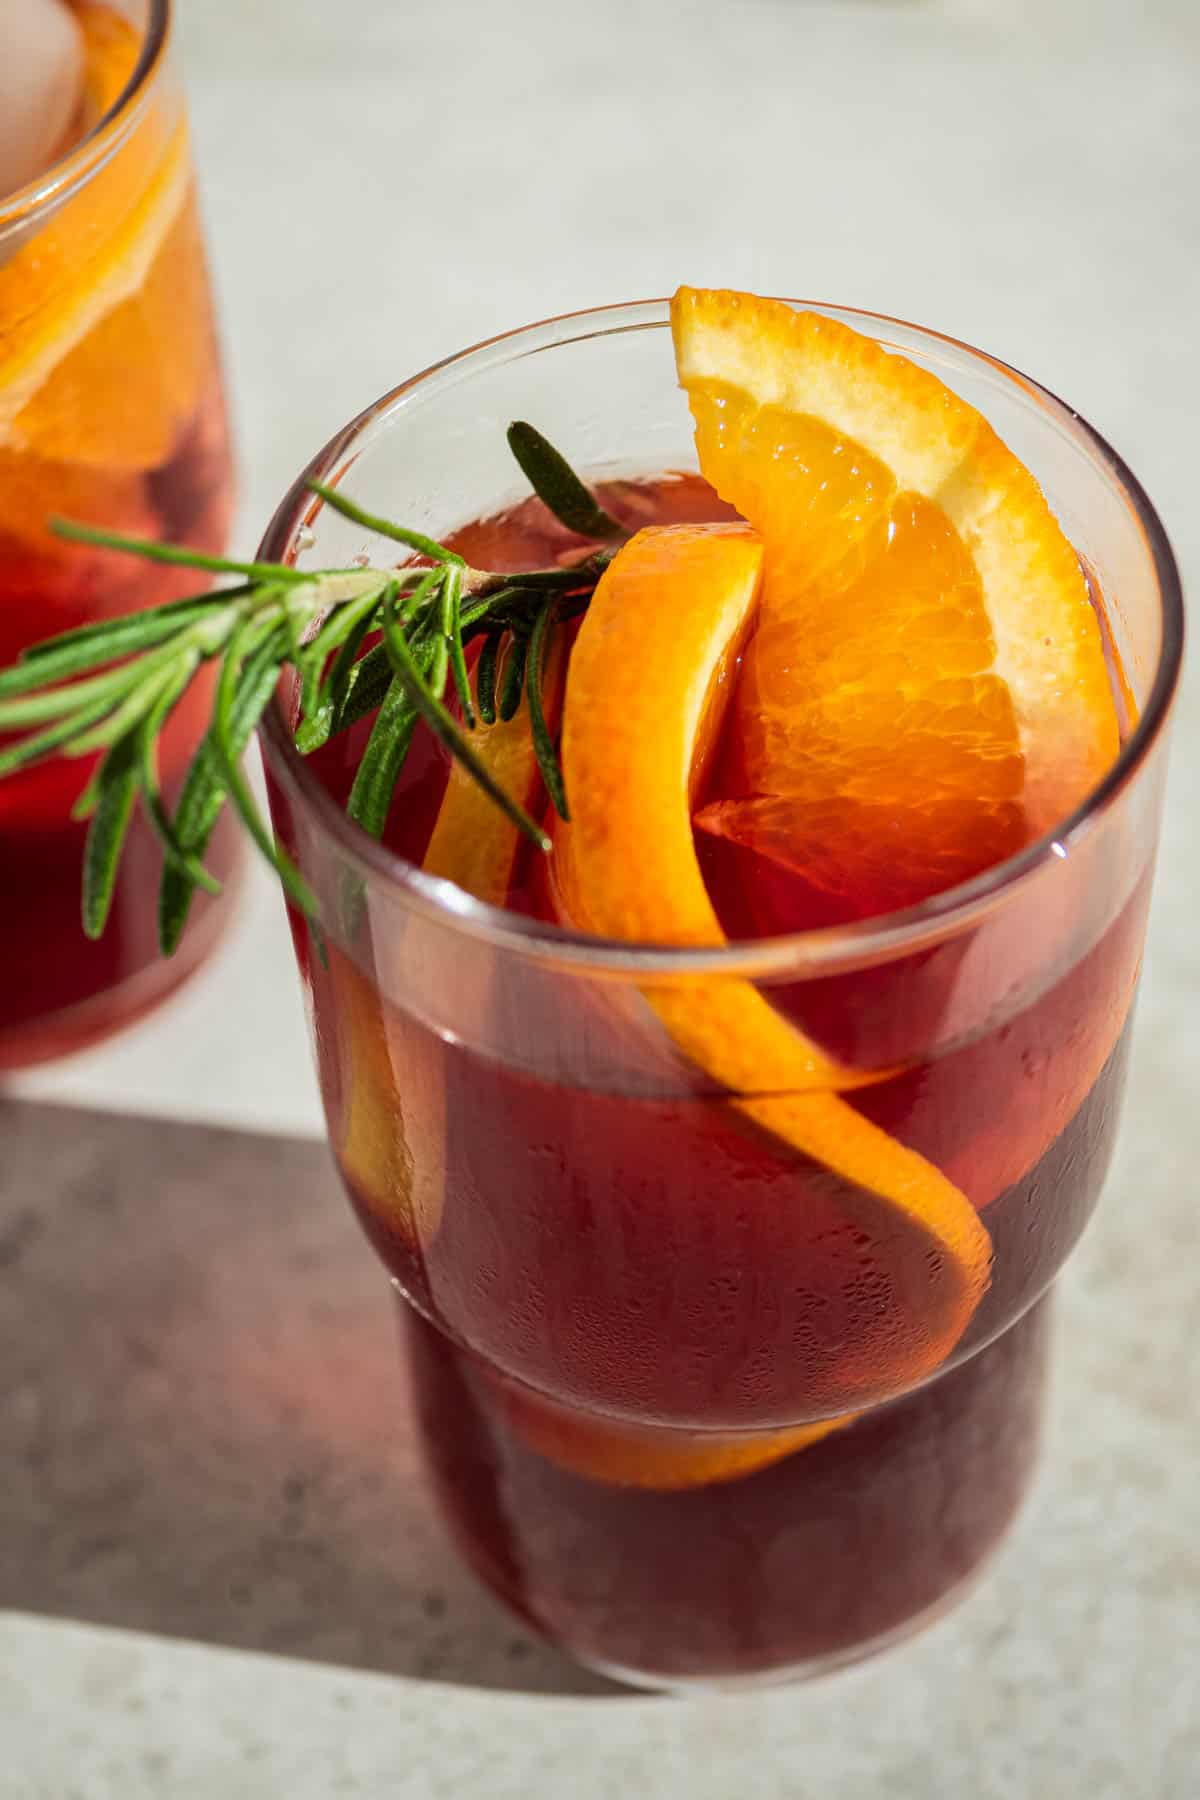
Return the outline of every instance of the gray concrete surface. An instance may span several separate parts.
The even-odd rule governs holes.
[[[0,1361],[7,1375],[0,1417],[0,1735],[10,1761],[0,1792],[31,1800],[332,1794],[662,1796],[722,1800],[746,1785],[767,1796],[918,1800],[1191,1800],[1200,1763],[1194,1680],[1200,1664],[1200,1566],[1194,1538],[1197,1455],[1193,1200],[1182,1156],[1167,1149],[1187,1093],[1147,1046],[1106,1208],[1059,1295],[1057,1375],[1046,1459],[1033,1499],[984,1584],[924,1638],[866,1668],[801,1689],[718,1700],[646,1701],[605,1689],[514,1624],[457,1563],[424,1488],[395,1349],[389,1293],[343,1203],[323,1150],[309,1142],[19,1103],[1,1105]]]
[[[1190,676],[1177,718],[1175,764],[1124,1137],[1105,1205],[1064,1285],[1053,1423],[1040,1489],[990,1579],[955,1615],[894,1657],[808,1690],[684,1704],[601,1696],[513,1628],[452,1564],[413,1471],[383,1290],[310,1145],[8,1111],[0,1180],[9,1263],[0,1274],[4,1365],[0,1660],[0,1793],[22,1800],[371,1796],[767,1796],[769,1800],[1188,1800],[1200,1790],[1197,1487],[1197,1078],[1200,1071],[1200,847],[1194,795],[1200,728]],[[242,444],[244,548],[301,462],[346,416],[399,377],[480,336],[561,309],[708,281],[873,305],[981,343],[1062,392],[1125,453],[1159,504],[1189,575],[1200,569],[1195,437],[1200,410],[1200,16],[1193,0],[767,0],[378,4],[376,0],[181,0],[181,23]],[[316,1138],[321,1129],[279,899],[261,878],[228,945],[180,1002],[118,1043],[12,1086],[13,1103],[69,1102]],[[103,1144],[100,1181],[83,1151]]]

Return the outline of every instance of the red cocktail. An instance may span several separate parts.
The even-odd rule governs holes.
[[[212,551],[222,548],[230,516],[232,476],[213,320],[182,99],[170,66],[168,0],[147,0],[141,30],[110,5],[76,0],[67,19],[77,47],[79,92],[54,161],[0,203],[0,665],[11,663],[26,646],[75,627],[195,592],[194,573],[125,559],[53,538],[47,527],[53,515]],[[204,901],[176,962],[159,962],[155,917],[159,851],[147,824],[135,821],[110,928],[100,945],[88,945],[79,931],[79,872],[86,827],[68,818],[94,764],[78,758],[27,771],[0,786],[0,849],[5,867],[0,923],[9,952],[0,997],[0,1069],[61,1053],[126,1023],[176,985],[213,943],[220,916]],[[165,728],[161,764],[164,792],[171,801],[208,722],[212,686],[202,681],[184,697]],[[232,833],[223,826],[210,854],[214,874],[228,875],[235,859]]]
[[[322,901],[323,939],[294,918],[334,1149],[356,1210],[397,1286],[430,1464],[446,1516],[469,1561],[522,1614],[586,1661],[656,1685],[817,1671],[904,1635],[947,1603],[1000,1539],[1029,1482],[1040,1418],[1050,1284],[1092,1212],[1111,1150],[1149,889],[1162,765],[1160,734],[1178,653],[1176,579],[1154,515],[1109,451],[1047,395],[959,346],[861,315],[850,321],[980,403],[1031,464],[1092,573],[1092,603],[1105,614],[1116,764],[1051,840],[1007,843],[1007,861],[942,833],[924,869],[920,819],[888,858],[846,852],[832,879],[813,856],[811,879],[753,834],[723,829],[743,748],[736,702],[723,712],[691,797],[700,870],[719,939],[636,937],[639,870],[612,848],[620,908],[596,896],[579,691],[604,664],[587,637],[605,594],[614,626],[625,616],[603,582],[574,644],[562,633],[571,826],[554,825],[555,857],[516,848],[489,890],[474,838],[448,829],[454,778],[432,738],[413,744],[382,847],[369,846],[342,816],[370,721],[301,762],[278,715],[265,735],[277,828]],[[529,412],[566,443],[590,445],[600,499],[622,527],[731,516],[698,476],[647,478],[646,469],[687,466],[658,309],[645,306],[555,323],[473,353],[392,396],[317,459],[365,504],[450,538],[474,568],[562,567],[585,549],[532,502],[503,510],[514,486],[479,419]],[[306,520],[317,566],[350,562],[363,535],[296,492],[279,514],[263,554],[289,555]],[[657,819],[651,713],[619,755],[648,775],[622,793]],[[711,542],[701,534],[667,546],[708,566]],[[925,887],[881,912],[880,883]],[[653,831],[641,843],[650,870],[671,867]],[[655,537],[622,549],[610,574],[630,569]],[[473,881],[444,879],[452,842]],[[735,528],[722,539],[733,562],[751,555]],[[671,640],[663,636],[656,668],[669,692]],[[663,590],[690,604],[701,576]],[[827,861],[843,846],[831,812]]]

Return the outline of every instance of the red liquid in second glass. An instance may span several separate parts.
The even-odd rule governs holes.
[[[19,1067],[73,1050],[133,1021],[186,977],[212,946],[222,922],[221,903],[198,892],[181,950],[167,963],[159,954],[156,907],[163,853],[141,811],[134,814],[105,934],[97,943],[84,937],[80,924],[80,879],[87,825],[70,819],[70,809],[91,774],[95,759],[58,759],[0,783],[0,847],[5,871],[0,900],[0,931],[11,948],[0,989],[0,1068]],[[194,594],[201,579],[193,572],[49,544],[41,556],[26,542],[8,540],[0,519],[0,667],[14,661],[27,644],[96,619]],[[213,553],[224,549],[232,500],[231,463],[215,355],[207,393],[193,425],[167,464],[146,478],[147,508],[140,530]],[[170,718],[160,740],[160,776],[167,805],[175,806],[187,768],[210,722],[214,681],[206,674],[196,680]],[[241,852],[238,828],[227,813],[219,822],[205,864],[224,883],[235,874]],[[45,488],[48,504],[57,504],[52,477]]]
[[[772,994],[815,1039],[853,1064],[904,1065],[903,1073],[855,1093],[860,1110],[940,1166],[980,1207],[995,1249],[991,1286],[947,1365],[910,1393],[869,1352],[888,1306],[913,1307],[922,1273],[891,1245],[892,1290],[868,1279],[879,1212],[860,1191],[742,1123],[717,1093],[657,1096],[637,1083],[604,1091],[521,1071],[441,1036],[391,1005],[343,953],[301,957],[313,995],[324,1096],[344,1178],[368,1234],[411,1305],[401,1309],[423,1431],[442,1507],[469,1562],[526,1619],[591,1663],[669,1684],[825,1668],[904,1634],[945,1605],[1001,1538],[1027,1486],[1038,1434],[1050,1282],[1089,1218],[1107,1166],[1122,1083],[1126,1037],[1103,1022],[1122,1015],[1137,964],[1147,893],[1140,887],[1092,948],[998,1029],[980,1028],[935,1061],[921,1054],[961,976],[961,945]],[[854,1412],[856,1421],[753,1473],[673,1490],[603,1478],[592,1440],[614,1425],[649,1436],[660,1452]],[[710,887],[732,935],[831,923],[827,905],[740,853],[701,845]],[[535,506],[464,530],[455,541],[476,567],[544,566],[575,546]],[[427,742],[413,750],[391,823],[390,846],[419,863],[446,779],[442,756]],[[628,522],[724,516],[712,493],[695,477],[603,490],[604,503]],[[365,738],[360,726],[315,759],[321,779],[343,799]],[[511,904],[529,912],[542,906],[531,860],[519,872]],[[420,1194],[441,1193],[437,1227],[422,1231]]]

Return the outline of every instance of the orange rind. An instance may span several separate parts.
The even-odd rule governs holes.
[[[855,1415],[822,1420],[784,1430],[738,1435],[690,1432],[613,1420],[569,1409],[540,1395],[497,1383],[497,1401],[510,1428],[531,1448],[558,1467],[593,1481],[660,1492],[676,1492],[736,1480],[766,1468],[818,1442],[852,1422]]]
[[[376,980],[364,973],[346,952],[329,947],[327,980],[332,984],[334,1028],[339,1039],[336,1064],[340,1079],[340,1099],[330,1110],[330,1136],[346,1182],[384,1230],[415,1253],[429,1243],[437,1229],[442,1213],[445,1154],[442,1069],[426,1045],[412,1046],[410,1025],[393,1023]]]
[[[760,591],[763,545],[745,526],[647,528],[621,550],[602,577],[579,632],[568,673],[563,726],[563,763],[573,819],[555,837],[555,892],[568,922],[603,937],[690,947],[717,947],[726,940],[702,880],[693,838],[690,807],[728,706],[735,659],[752,628]],[[928,1161],[866,1120],[837,1092],[860,1081],[775,1011],[766,995],[745,980],[712,975],[646,984],[642,991],[676,1046],[728,1093],[727,1103],[744,1122],[795,1154],[801,1180],[812,1162],[842,1178],[846,1215],[856,1234],[857,1262],[847,1275],[886,1300],[885,1312],[846,1353],[847,1370],[897,1391],[934,1370],[958,1341],[988,1283],[991,1251],[988,1235],[969,1200]],[[735,1443],[738,1473],[788,1451],[783,1434]]]

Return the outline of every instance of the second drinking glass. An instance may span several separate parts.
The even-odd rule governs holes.
[[[54,516],[214,552],[224,548],[232,501],[232,473],[216,341],[184,104],[171,56],[171,0],[142,0],[120,8],[94,0],[33,8],[61,27],[66,81],[78,83],[66,106],[66,135],[49,164],[6,195],[0,173],[0,667],[32,644],[73,628],[195,592],[195,573],[125,558],[55,537],[47,527]],[[0,928],[7,951],[0,991],[0,1071],[76,1049],[135,1018],[176,986],[213,944],[223,911],[203,897],[176,959],[160,961],[155,909],[160,853],[146,819],[134,820],[108,930],[99,944],[87,944],[79,929],[79,872],[87,826],[69,817],[96,760],[60,758],[0,784]],[[209,722],[213,684],[197,681],[175,710],[162,738],[161,779],[170,805]],[[228,879],[236,862],[236,830],[223,821],[209,853],[213,874]]]

